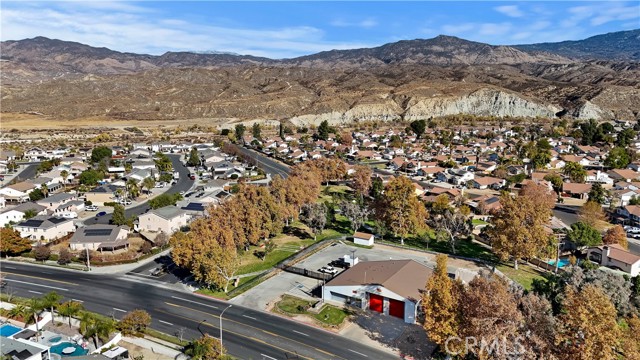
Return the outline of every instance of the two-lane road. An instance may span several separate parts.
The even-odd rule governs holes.
[[[194,339],[202,332],[219,338],[220,313],[230,305],[226,302],[154,285],[148,281],[78,272],[2,261],[2,272],[8,284],[3,292],[25,297],[39,296],[50,291],[56,291],[67,299],[82,301],[86,309],[119,319],[126,312],[138,308],[146,310],[153,317],[152,328],[173,335],[182,333],[185,339]],[[223,344],[233,356],[244,359],[394,359],[398,356],[363,345],[322,329],[298,323],[282,317],[236,305],[225,311],[223,321]]]
[[[168,156],[172,162],[174,171],[179,171],[179,178],[176,184],[166,191],[167,194],[175,194],[183,191],[186,192],[191,188],[194,182],[188,177],[189,171],[187,167],[180,160],[181,155],[177,154],[168,154]],[[150,208],[147,202],[139,205],[125,210],[125,213],[127,217],[137,216],[142,214],[149,210]],[[98,218],[90,218],[84,221],[85,225],[97,224],[95,223],[104,224],[109,224],[112,216],[110,213],[106,215]]]
[[[243,154],[256,160],[257,166],[267,173],[271,174],[272,177],[276,175],[286,178],[289,174],[290,170],[289,166],[286,165],[263,154],[256,151],[245,148],[241,146],[237,146],[237,149]]]

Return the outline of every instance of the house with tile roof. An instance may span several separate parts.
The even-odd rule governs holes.
[[[632,253],[626,250],[616,243],[611,245],[605,245],[589,248],[587,255],[587,258],[591,261],[601,266],[605,266],[617,270],[621,271],[633,277],[640,275],[640,256]]]

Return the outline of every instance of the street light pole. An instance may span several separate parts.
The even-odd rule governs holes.
[[[222,331],[223,333],[222,326],[222,317],[225,311],[233,306],[232,305],[231,303],[229,306],[224,309],[221,313],[219,317],[220,325],[219,323],[220,335],[220,345],[222,348]]]

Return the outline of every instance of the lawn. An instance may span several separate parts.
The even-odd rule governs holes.
[[[528,265],[524,264],[519,264],[518,270],[514,270],[513,264],[499,264],[496,268],[506,275],[506,276],[523,286],[527,290],[531,290],[533,281],[536,279],[546,281],[545,276],[544,278],[543,273],[535,269]]]
[[[472,221],[472,225],[475,227],[481,225],[487,225],[488,223],[488,222],[478,219],[473,219]]]
[[[424,241],[413,237],[405,239],[405,246],[418,249],[456,255],[459,256],[484,260],[492,262],[498,261],[493,253],[487,248],[477,243],[465,239],[457,242],[455,253],[453,252],[449,243],[444,241],[440,241],[430,240],[428,244]],[[399,244],[400,240],[396,240],[392,241],[386,241],[393,244]]]
[[[307,300],[302,299],[288,295],[284,295],[282,299],[276,305],[277,309],[289,315],[307,315],[312,317],[324,325],[335,326],[339,326],[349,314],[349,311],[327,304],[324,305],[319,313],[313,313],[306,310],[308,308],[312,305],[312,302]]]

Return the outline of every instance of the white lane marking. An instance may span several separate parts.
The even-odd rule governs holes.
[[[72,301],[79,302],[81,303],[85,301],[82,300],[74,299],[72,299]]]
[[[267,355],[261,353],[261,356],[263,356],[263,358],[269,358],[267,359],[277,360],[277,359]]]
[[[36,294],[43,294],[43,293],[38,291],[28,290],[28,292]]]
[[[17,270],[17,268],[8,266],[4,266],[4,268],[9,269]]]
[[[47,274],[53,274],[51,272],[41,271],[42,273]]]
[[[218,309],[218,307],[211,305],[206,304],[194,301],[182,298],[174,296],[170,296],[175,299],[184,301],[199,305],[212,308],[214,309]]]
[[[310,335],[294,330],[291,330],[294,332],[300,334],[304,336],[308,336],[307,337]]]
[[[57,287],[39,284],[28,282],[12,279],[6,279],[7,281],[12,282],[21,283],[29,285],[43,287],[52,289],[56,290],[65,291],[69,291],[68,289],[64,288]]]
[[[158,320],[159,322],[167,325],[173,326],[173,324],[162,320]]]
[[[114,307],[113,309],[116,311],[122,312],[126,313],[128,311],[117,308]]]
[[[258,320],[254,317],[246,315],[242,315],[242,316],[253,320]]]
[[[352,352],[360,355],[364,357],[368,357],[368,356],[359,352],[355,351],[351,349],[347,349]]]

